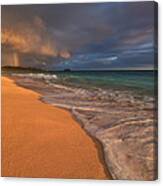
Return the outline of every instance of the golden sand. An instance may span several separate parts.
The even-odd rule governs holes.
[[[40,96],[38,93],[18,86],[11,80],[5,77],[2,77],[2,176],[31,177],[42,177],[65,178],[85,178],[108,179],[112,178],[108,174],[99,155],[99,151],[97,148],[97,144],[93,141],[73,118],[68,111],[43,103],[39,100]]]

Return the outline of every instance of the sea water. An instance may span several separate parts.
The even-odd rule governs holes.
[[[58,79],[61,83],[71,85],[85,87],[85,88],[90,87],[96,87],[106,89],[112,88],[124,90],[127,89],[140,91],[145,92],[148,94],[153,94],[154,90],[155,87],[157,83],[156,80],[156,75],[157,77],[156,71],[88,71],[82,72],[84,71],[80,71],[78,72],[59,72],[55,73],[59,79]]]

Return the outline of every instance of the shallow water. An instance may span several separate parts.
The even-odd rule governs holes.
[[[148,95],[154,96],[154,94],[157,82],[157,71],[103,71],[83,71],[61,72],[50,72],[38,73],[34,71],[30,70],[17,70],[13,69],[15,70],[5,71],[1,71],[5,74],[13,74],[31,77],[40,78],[44,79],[49,81],[49,83],[57,83],[76,87],[91,88],[97,88],[108,89],[113,88],[117,90],[130,90],[134,91]]]
[[[89,71],[84,72],[80,71],[81,72],[60,72],[56,73],[60,82],[69,84],[74,85],[74,86],[78,84],[80,86],[87,88],[87,84],[88,85],[92,87],[97,87],[105,89],[113,88],[118,89],[127,89],[141,91],[152,94],[153,90],[154,92],[155,75],[154,71]]]

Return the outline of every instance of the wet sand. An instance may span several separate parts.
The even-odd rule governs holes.
[[[5,77],[2,77],[2,176],[11,177],[9,176],[20,177],[30,177],[77,178],[112,179],[106,168],[104,162],[103,155],[98,143],[97,143],[89,136],[87,134],[73,118],[71,114],[67,111],[44,103],[39,100],[40,96],[38,93],[18,86],[11,80]]]

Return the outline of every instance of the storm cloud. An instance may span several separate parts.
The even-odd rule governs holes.
[[[49,69],[59,69],[70,68],[76,70],[102,69],[127,68],[149,69],[154,67],[154,49],[156,49],[154,38],[154,32],[157,28],[154,27],[154,16],[155,4],[151,0],[150,2],[125,2],[103,3],[71,4],[57,4],[35,5],[10,5],[2,6],[2,46],[11,50],[16,51],[22,55],[29,54],[33,56],[37,55],[44,56],[44,66]],[[23,62],[23,58],[19,65],[28,64],[25,66],[39,66],[38,61],[33,63],[30,60]]]

